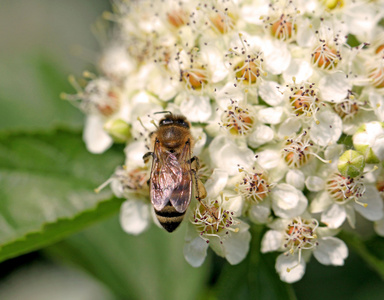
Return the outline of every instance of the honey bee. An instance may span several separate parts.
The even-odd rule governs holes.
[[[190,131],[190,124],[184,116],[176,115],[166,111],[161,113],[167,113],[164,118],[160,120],[159,125],[156,130],[150,134],[151,141],[153,146],[153,152],[146,153],[143,158],[146,162],[152,155],[152,165],[149,182],[150,194],[151,201],[157,218],[162,226],[169,232],[173,231],[179,226],[183,219],[192,197],[192,185],[195,184],[195,196],[198,201],[206,197],[206,192],[203,184],[197,177],[196,173],[199,167],[198,158],[195,156],[191,157],[194,141]]]

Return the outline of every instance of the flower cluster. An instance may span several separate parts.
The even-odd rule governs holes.
[[[310,0],[211,0],[207,1],[167,0],[135,1],[113,0],[113,11],[104,13],[103,17],[112,23],[109,40],[105,44],[97,65],[99,76],[85,72],[83,79],[70,78],[77,94],[63,96],[86,113],[84,140],[89,151],[101,154],[115,142],[126,143],[126,164],[117,168],[115,173],[101,188],[110,183],[116,196],[127,198],[121,209],[121,225],[130,234],[140,234],[152,221],[157,223],[149,197],[150,164],[141,159],[150,147],[149,133],[156,130],[160,115],[155,113],[164,110],[183,115],[192,123],[191,133],[194,139],[194,154],[200,157],[199,177],[204,183],[208,195],[200,201],[192,200],[184,220],[187,224],[184,252],[186,260],[193,266],[202,265],[209,247],[232,264],[241,262],[247,254],[251,237],[249,229],[251,223],[264,224],[269,228],[262,241],[261,252],[282,251],[276,262],[276,269],[283,281],[294,282],[302,277],[311,254],[321,263],[327,265],[342,265],[349,252],[343,241],[335,237],[345,222],[352,228],[357,228],[356,212],[373,223],[377,234],[384,236],[383,191],[384,187],[384,29],[379,25],[384,9],[379,1],[348,0],[336,1]]]

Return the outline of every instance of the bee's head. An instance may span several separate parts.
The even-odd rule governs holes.
[[[159,125],[161,127],[169,125],[174,125],[183,127],[189,129],[190,127],[190,125],[186,118],[187,117],[185,117],[181,115],[175,115],[170,112],[168,112],[168,113],[164,118],[160,120]]]

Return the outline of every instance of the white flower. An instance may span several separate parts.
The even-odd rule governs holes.
[[[228,186],[234,185],[234,189],[238,194],[242,196],[246,204],[246,209],[251,220],[256,223],[266,223],[271,220],[270,216],[271,212],[271,200],[269,196],[275,184],[271,182],[271,178],[266,171],[265,171],[259,166],[254,166],[252,169],[248,168],[239,168],[239,174],[231,179],[231,182]]]
[[[281,183],[276,185],[271,192],[272,208],[276,215],[282,218],[288,218],[302,214],[306,210],[308,202],[306,198],[302,192],[298,190],[294,187],[290,185],[285,183]]]
[[[311,202],[310,209],[311,213],[321,213],[321,221],[331,228],[339,228],[344,222],[347,219],[351,227],[355,228],[355,210],[368,220],[377,221],[383,217],[383,203],[377,190],[371,185],[364,183],[363,176],[354,178],[345,177],[337,172],[329,174],[330,170],[328,172],[324,172],[325,178],[314,176],[309,177],[306,181],[306,186],[310,191],[319,192]]]
[[[117,44],[113,44],[108,46],[103,52],[99,60],[99,65],[102,71],[109,77],[115,79],[119,81],[124,79],[131,73],[132,73],[135,67],[135,61],[129,56],[123,43],[119,43]]]
[[[120,223],[124,231],[130,234],[137,235],[141,233],[147,229],[150,224],[151,216],[151,206],[141,201],[133,200],[126,200],[122,205],[120,211]]]
[[[338,141],[342,133],[342,120],[337,114],[330,111],[325,110],[318,113],[316,121],[312,122],[311,129],[309,133],[312,141],[320,146],[326,146],[334,144]]]
[[[230,264],[238,264],[244,259],[249,249],[249,243],[251,236],[248,230],[250,226],[237,218],[241,214],[242,204],[241,196],[235,197],[227,192],[222,192],[218,197],[214,198],[208,197],[199,202],[192,212],[191,211],[189,226],[185,240],[184,253],[186,259],[192,266],[197,267],[201,265],[205,258],[207,249],[209,245],[216,254],[226,258]],[[231,198],[226,197],[230,194]]]
[[[213,164],[216,168],[219,168],[227,171],[229,175],[233,175],[237,174],[239,164],[240,165],[252,165],[254,161],[254,156],[253,152],[249,148],[242,146],[237,146],[232,140],[227,137],[223,135],[219,135],[213,139],[209,146],[210,157]]]
[[[318,220],[311,218],[307,213],[300,217],[295,217],[291,219],[279,219],[269,225],[272,229],[266,232],[262,240],[261,250],[263,253],[271,251],[285,251],[277,259],[275,267],[280,276],[281,280],[290,283],[296,282],[301,279],[305,272],[306,263],[309,259],[311,252],[314,256],[321,264],[339,266],[344,264],[344,261],[348,255],[348,249],[344,242],[337,238],[333,237],[337,232],[324,228],[318,227]]]
[[[367,163],[376,163],[380,160],[384,160],[384,123],[378,122],[371,122],[363,125],[357,131],[353,136],[353,143],[355,148],[360,152],[365,155]]]

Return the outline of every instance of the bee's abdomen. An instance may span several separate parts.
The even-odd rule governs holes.
[[[155,208],[155,213],[160,223],[168,232],[172,232],[179,226],[183,219],[185,214],[185,212],[181,213],[176,211],[176,210],[172,205],[168,204],[168,205],[164,207],[161,211],[157,211]]]

